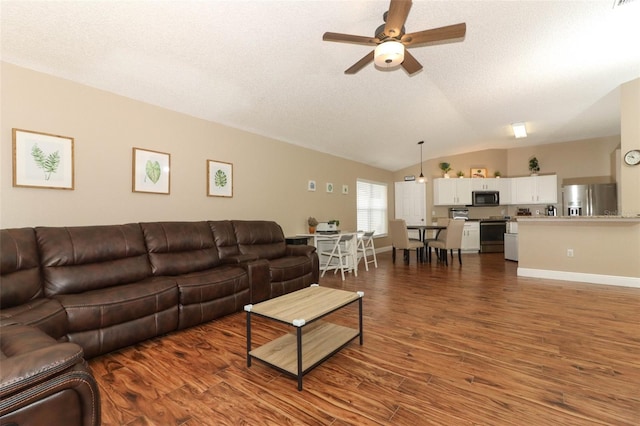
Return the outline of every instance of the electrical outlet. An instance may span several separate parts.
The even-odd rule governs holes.
[[[538,208],[536,211],[536,215],[540,215],[540,211]]]
[[[567,249],[567,257],[574,257],[574,253],[573,249]]]

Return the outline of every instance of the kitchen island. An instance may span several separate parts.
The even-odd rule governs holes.
[[[559,217],[534,216],[530,217],[518,217],[518,250],[519,254],[518,275],[523,276],[633,287],[640,288],[640,217],[606,216],[569,216]]]

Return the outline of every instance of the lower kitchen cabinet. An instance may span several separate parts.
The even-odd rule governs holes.
[[[462,240],[461,247],[462,251],[473,251],[478,252],[480,249],[480,235],[479,222],[475,221],[467,221],[464,227]]]

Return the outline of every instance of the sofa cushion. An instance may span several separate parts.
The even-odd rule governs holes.
[[[17,324],[30,325],[36,327],[55,339],[60,339],[66,335],[68,325],[66,312],[60,303],[56,300],[41,298],[30,301],[21,305],[0,310],[0,326],[12,324]]]
[[[0,295],[0,310],[20,305],[44,296],[40,272],[38,250],[34,230],[30,228],[22,228],[18,229],[6,229],[0,230],[0,272],[1,276]]]
[[[274,282],[287,281],[304,276],[313,272],[313,264],[310,258],[306,256],[290,256],[271,260],[270,259],[271,281]]]
[[[36,227],[36,235],[42,262],[44,281],[44,292],[48,296],[79,293],[136,282],[144,279],[152,275],[142,232],[138,224],[126,224],[124,225],[90,226],[82,227]]]
[[[270,221],[232,221],[239,249],[242,254],[251,254],[255,255],[259,258],[269,260],[286,256],[286,241],[282,229],[276,222]]]
[[[223,265],[211,270],[197,272],[176,277],[180,293],[179,324],[178,328],[184,328],[215,319],[228,314],[240,311],[242,307],[250,302],[249,276],[243,268],[236,266],[227,266]]]
[[[58,295],[54,297],[65,307],[69,320],[68,340],[78,344],[84,349],[85,356],[89,358],[121,348],[178,329],[178,288],[174,278],[154,277],[137,283],[95,290],[79,294]]]
[[[153,278],[132,284],[83,292],[79,294],[62,294],[54,296],[65,308],[69,321],[69,332],[99,329],[122,323],[167,309],[172,306],[176,306],[178,302],[178,290],[176,282],[173,278],[160,277],[162,278]]]
[[[219,254],[222,259],[227,259],[241,254],[237,242],[234,228],[232,222],[228,220],[224,220],[220,221],[209,221],[208,223],[213,234],[215,243],[218,249]]]
[[[140,223],[148,251],[153,275],[177,275],[214,268],[220,263],[217,249],[208,222],[164,222]]]

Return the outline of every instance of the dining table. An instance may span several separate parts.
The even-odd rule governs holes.
[[[423,245],[426,241],[426,232],[432,230],[436,231],[435,239],[437,239],[441,231],[446,229],[448,227],[445,225],[407,225],[407,230],[417,230],[419,233],[419,238]],[[430,250],[427,246],[423,252],[422,261],[430,260],[431,255],[430,254]],[[429,250],[429,252],[426,251]]]
[[[420,241],[425,242],[426,232],[430,230],[434,230],[438,232],[436,232],[435,238],[438,238],[439,233],[448,227],[444,225],[407,225],[407,230],[418,230],[419,234]]]

